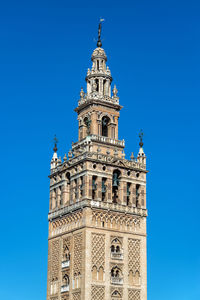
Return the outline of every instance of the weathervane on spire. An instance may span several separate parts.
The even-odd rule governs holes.
[[[105,21],[103,18],[100,18],[100,20],[98,30],[98,36],[97,47],[102,47],[101,36],[102,22]]]
[[[57,148],[58,138],[57,140],[56,134],[53,140],[54,142],[54,149],[53,147],[54,152],[57,152],[58,149]]]
[[[139,144],[142,149],[143,146],[143,135],[144,135],[142,130],[141,129],[139,134],[140,142]]]

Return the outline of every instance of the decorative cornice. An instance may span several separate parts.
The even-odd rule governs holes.
[[[59,209],[55,211],[51,211],[48,216],[48,220],[51,221],[57,218],[63,217],[65,215],[78,210],[82,210],[83,208],[88,207],[96,209],[102,209],[104,210],[117,212],[144,217],[148,216],[147,215],[147,210],[143,208],[131,207],[125,205],[112,203],[98,201],[86,199],[72,204],[65,207],[59,208]]]

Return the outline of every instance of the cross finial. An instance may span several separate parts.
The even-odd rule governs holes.
[[[57,148],[58,138],[57,140],[56,134],[53,140],[54,144],[54,149],[53,147],[54,152],[57,152],[58,149]]]
[[[102,22],[105,20],[101,18],[100,19],[98,29],[98,36],[97,47],[102,47],[101,36]]]
[[[139,133],[140,143],[139,144],[142,149],[143,146],[143,135],[144,135],[142,130],[141,129]]]

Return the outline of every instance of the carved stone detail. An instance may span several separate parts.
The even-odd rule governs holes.
[[[128,300],[140,300],[141,299],[140,296],[140,290],[130,289],[128,289]]]
[[[94,211],[93,212],[92,216],[93,224],[99,227],[101,227],[103,221],[104,223],[104,227],[106,227],[116,229],[122,229],[128,231],[135,230],[139,228],[140,226],[140,218],[131,216],[131,215],[110,212]]]
[[[98,271],[100,267],[106,268],[105,267],[105,235],[101,234],[94,234],[93,232],[92,237],[92,267],[95,266],[96,266]]]
[[[83,240],[83,236],[82,232],[75,235],[74,236],[74,253],[73,270],[73,275],[76,276],[82,273],[82,260]]]
[[[129,238],[128,241],[128,266],[129,272],[132,271],[134,275],[137,272],[141,273],[140,272],[140,240],[138,239],[133,239]]]
[[[105,298],[105,287],[103,286],[92,285],[91,290],[91,300],[104,300]]]
[[[81,300],[81,292],[79,291],[77,291],[73,293],[73,300]]]
[[[76,228],[81,226],[82,224],[82,217],[83,215],[82,211],[78,211],[78,212],[71,214],[68,215],[60,219],[53,221],[52,220],[51,227],[52,227],[51,232],[51,236],[53,236],[69,230],[70,229]]]
[[[52,241],[52,245],[51,250],[52,248],[51,255],[51,281],[55,281],[58,280],[59,271],[60,267],[60,263],[59,259],[60,253],[60,241],[59,239]]]

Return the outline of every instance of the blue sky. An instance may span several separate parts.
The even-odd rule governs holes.
[[[63,156],[69,149],[72,141],[77,141],[77,125],[76,115],[73,110],[76,106],[81,86],[85,87],[86,68],[91,67],[90,55],[96,46],[94,41],[97,37],[98,20],[101,15],[106,20],[103,26],[103,45],[108,57],[108,63],[119,92],[120,102],[124,107],[120,119],[119,137],[126,140],[126,157],[129,158],[132,151],[137,155],[138,147],[138,132],[142,128],[144,132],[144,149],[148,158],[148,190],[147,199],[149,215],[148,220],[148,300],[195,300],[200,299],[200,248],[199,231],[200,227],[199,176],[200,128],[199,124],[200,106],[200,55],[200,1],[154,1],[78,1],[31,1],[8,1],[0,3],[0,91],[1,109],[0,114],[1,142],[0,152],[1,162],[1,246],[0,299],[9,300],[41,300],[46,298],[48,212],[49,182],[48,178],[50,161],[52,154],[52,140],[56,132],[59,142],[59,155]]]

